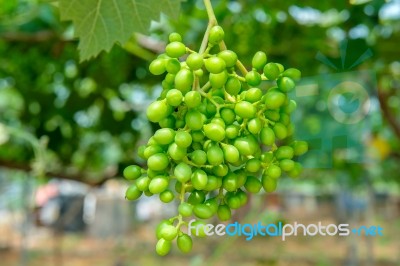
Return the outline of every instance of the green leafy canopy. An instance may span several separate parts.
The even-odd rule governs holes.
[[[75,30],[75,36],[80,40],[78,48],[80,52],[81,62],[99,54],[102,50],[109,51],[115,43],[125,44],[134,32],[147,33],[152,20],[158,20],[161,12],[175,19],[178,16],[182,0],[83,0],[59,0],[59,7],[62,20],[72,20]]]

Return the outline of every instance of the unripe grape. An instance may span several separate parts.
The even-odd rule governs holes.
[[[228,173],[229,169],[227,165],[223,164],[217,166],[215,166],[212,168],[213,174],[214,174],[219,177],[223,177],[224,176]]]
[[[240,157],[239,151],[238,150],[235,146],[227,144],[228,145],[221,146],[223,147],[224,157],[225,161],[230,163],[234,163],[238,161]]]
[[[182,42],[182,38],[180,34],[175,32],[174,32],[170,34],[169,37],[169,42]]]
[[[187,57],[186,62],[188,66],[191,70],[196,70],[200,69],[203,65],[203,56],[197,53],[192,53]]]
[[[189,196],[187,202],[192,205],[194,205],[202,203],[205,201],[205,193],[202,191],[194,190]]]
[[[281,107],[284,103],[286,99],[286,95],[280,92],[271,91],[271,92],[266,93],[265,98],[265,106],[269,109],[277,109]]]
[[[159,197],[161,201],[165,203],[169,203],[169,202],[173,201],[174,197],[174,196],[173,192],[167,189],[168,190],[166,190],[161,193],[160,193]]]
[[[150,72],[154,75],[159,75],[163,74],[166,70],[166,66],[165,61],[164,59],[158,59],[160,58],[153,60],[150,64],[149,68]]]
[[[192,249],[193,244],[192,242],[192,238],[188,235],[183,233],[182,235],[178,236],[177,241],[177,245],[180,251],[184,253],[189,253]]]
[[[166,50],[165,50],[167,55],[173,58],[178,58],[182,56],[186,53],[186,46],[181,42],[175,41],[170,43],[166,46]]]
[[[295,87],[295,83],[294,82],[291,78],[287,77],[282,77],[278,79],[277,84],[280,90],[284,92],[288,92],[292,91]]]
[[[264,113],[265,118],[269,119],[267,120],[275,121],[275,122],[279,120],[280,118],[280,113],[276,110],[266,110]]]
[[[225,129],[220,125],[215,123],[212,123],[208,124],[203,126],[205,127],[203,127],[205,135],[210,139],[217,142],[222,141],[225,137]]]
[[[220,179],[214,176],[210,175],[208,175],[208,179],[206,187],[203,189],[207,191],[212,191],[218,189],[221,185]]]
[[[217,145],[213,145],[207,149],[207,161],[212,165],[218,165],[222,163],[223,163],[224,157],[224,155],[222,149]]]
[[[256,158],[250,158],[246,163],[245,167],[246,171],[253,173],[255,173],[259,171],[261,167],[261,161]]]
[[[150,181],[149,187],[149,191],[154,194],[157,194],[162,192],[166,190],[168,186],[168,178],[164,176],[157,176]]]
[[[222,72],[226,69],[226,65],[224,60],[218,57],[212,57],[205,60],[205,66],[208,72],[209,71],[210,73],[217,74]]]
[[[167,145],[173,142],[175,137],[175,131],[169,128],[163,128],[156,131],[153,137],[158,144],[163,145]]]
[[[129,200],[135,200],[139,198],[142,195],[142,191],[139,190],[135,184],[131,185],[130,185],[126,191],[125,196],[126,199]]]
[[[256,86],[260,85],[261,81],[261,75],[256,71],[252,70],[247,73],[245,77],[247,83],[251,86]]]
[[[276,137],[281,140],[286,138],[288,135],[287,129],[286,126],[280,123],[276,123],[273,128],[273,130],[275,134]]]
[[[191,177],[192,173],[191,167],[185,163],[184,162],[180,162],[175,168],[174,170],[174,174],[178,181],[182,183],[185,183],[189,181]]]
[[[209,40],[208,38],[209,43],[215,45],[220,43],[224,38],[224,30],[219,26],[213,26],[210,31],[209,34]]]
[[[196,150],[192,152],[191,157],[192,162],[196,164],[197,165],[203,165],[205,164],[207,160],[207,156],[205,152],[201,150]]]
[[[192,130],[198,130],[202,129],[203,125],[203,117],[201,113],[195,110],[189,110],[185,116],[185,121],[187,126]]]
[[[188,217],[192,215],[193,210],[193,206],[190,204],[185,202],[181,202],[178,208],[179,215],[180,214],[185,217]]]
[[[180,105],[183,99],[183,95],[182,95],[181,91],[180,91],[176,89],[172,89],[167,92],[166,99],[168,104],[175,107]]]
[[[301,73],[298,69],[292,68],[290,68],[286,70],[282,73],[283,78],[284,77],[288,77],[296,81],[297,79],[298,81],[301,77]]]
[[[222,204],[224,205],[219,205],[217,212],[218,218],[222,221],[229,221],[227,220],[231,219],[231,210],[228,205]]]
[[[223,72],[216,74],[210,73],[209,78],[210,83],[214,89],[218,89],[223,87],[227,81],[228,77],[228,75],[226,71],[223,71]]]
[[[217,56],[225,61],[227,69],[228,68],[234,67],[236,63],[238,58],[236,53],[230,50],[224,50],[220,52],[219,52]]]
[[[226,137],[230,139],[234,139],[238,136],[239,132],[239,127],[236,125],[230,125],[228,126],[227,126],[225,130],[226,134]]]
[[[223,177],[222,181],[222,185],[225,190],[230,191],[236,191],[236,190],[238,187],[238,179],[236,174],[232,172],[228,173],[225,177]]]
[[[206,187],[208,179],[208,177],[206,173],[202,170],[198,169],[196,169],[193,173],[191,177],[191,182],[193,186],[196,190],[202,190]]]
[[[148,162],[147,160],[148,168],[157,171],[161,171],[166,169],[169,164],[169,160],[167,156],[163,153],[158,153],[149,157]]]
[[[267,177],[274,178],[279,178],[281,175],[281,170],[279,166],[273,165],[271,165],[267,168],[266,173],[269,176]]]
[[[156,245],[156,251],[158,255],[163,256],[167,255],[170,252],[172,244],[171,241],[166,240],[162,238],[160,239],[159,239]]]
[[[144,153],[145,160],[146,159],[151,158],[149,157],[155,154],[164,152],[163,148],[160,146],[156,144],[155,145],[151,145],[145,148]]]
[[[168,149],[168,153],[172,159],[176,161],[180,161],[185,157],[187,153],[186,148],[182,148],[177,145],[176,143],[173,143],[169,145]]]
[[[128,180],[134,180],[138,178],[142,175],[141,171],[141,167],[140,167],[137,165],[131,165],[127,167],[126,167],[123,172],[123,176]]]
[[[148,190],[150,182],[151,181],[149,177],[148,176],[145,176],[138,178],[135,183],[138,189],[138,190],[143,191],[144,191]]]
[[[248,90],[247,89],[245,96],[245,100],[252,103],[256,102],[260,100],[262,100],[261,99],[263,95],[262,91],[258,88],[252,88]]]
[[[213,213],[210,207],[205,204],[196,204],[193,209],[193,213],[197,216],[196,217],[203,219],[207,219],[212,217]]]
[[[290,145],[292,146],[294,151],[294,155],[298,156],[302,155],[308,151],[308,143],[304,141],[295,141]]]
[[[292,159],[294,155],[294,149],[292,147],[288,146],[280,146],[275,152],[275,156],[278,160],[287,159]]]
[[[191,134],[193,141],[194,142],[199,142],[203,141],[205,136],[203,132],[204,131],[199,130],[197,131],[192,131],[192,136]]]
[[[156,101],[152,103],[151,103],[147,109],[146,114],[149,121],[154,122],[159,122],[163,119],[171,114],[172,110],[172,108],[165,102],[167,101]]]
[[[263,175],[262,178],[262,185],[265,191],[270,193],[276,190],[277,184],[277,179],[271,178],[266,175]]]
[[[253,68],[256,68],[258,70],[262,70],[265,65],[267,61],[267,56],[264,52],[260,51],[259,51],[253,56],[252,60],[252,64]]]
[[[301,164],[297,162],[296,163],[295,161],[294,166],[292,170],[288,172],[288,175],[293,178],[297,177],[301,174],[302,170],[302,168],[303,168]]]
[[[241,207],[241,202],[240,198],[234,195],[231,195],[226,198],[227,205],[232,209],[237,209]]]
[[[198,107],[201,103],[201,96],[199,92],[197,91],[191,91],[187,93],[186,92],[184,100],[186,104],[189,108],[194,108]]]
[[[284,171],[287,172],[292,171],[295,165],[294,161],[289,159],[284,159],[279,162],[279,164],[280,168]]]
[[[176,74],[180,71],[181,67],[180,61],[174,58],[171,58],[166,61],[165,67],[167,71],[170,75],[172,74]],[[169,83],[173,84],[173,80],[170,79],[175,76],[170,76],[166,75],[168,76],[168,83]],[[167,81],[167,76],[166,79]]]
[[[191,145],[192,141],[192,137],[188,132],[184,131],[179,131],[177,132],[176,132],[174,141],[178,146],[183,148],[187,148]]]
[[[160,127],[163,128],[174,128],[176,123],[176,120],[174,116],[172,115],[169,116],[163,119],[159,122]]]
[[[256,135],[260,132],[262,128],[262,124],[261,120],[257,117],[252,119],[248,122],[247,127],[250,133]]]
[[[246,101],[243,101],[236,104],[234,110],[237,115],[243,118],[252,118],[255,116],[256,112],[256,108],[250,103]]]
[[[244,185],[247,191],[251,193],[257,193],[261,190],[262,186],[261,181],[257,178],[253,176],[248,176],[246,181],[245,185]]]
[[[280,73],[280,72],[279,68],[277,64],[271,62],[271,63],[266,64],[263,69],[264,75],[269,80],[275,80],[279,77]]]
[[[234,142],[234,146],[239,150],[240,154],[245,156],[252,155],[261,150],[257,141],[252,135],[248,135],[248,136],[237,138]]]
[[[194,76],[193,78],[193,74],[190,70],[183,68],[185,69],[182,69],[176,74],[175,79],[175,88],[179,90],[184,94],[190,91],[193,84]]]
[[[235,96],[240,92],[241,88],[241,82],[235,77],[229,77],[226,82],[225,87],[226,92],[227,92],[231,95]]]
[[[288,104],[284,106],[283,105],[282,111],[288,114],[292,113],[296,108],[297,106],[296,102],[294,100],[290,100]]]

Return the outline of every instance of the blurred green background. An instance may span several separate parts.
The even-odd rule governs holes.
[[[80,63],[72,24],[60,21],[57,8],[45,1],[25,0],[0,0],[0,251],[1,265],[160,265],[248,265],[400,265],[400,40],[400,1],[370,1],[366,0],[334,1],[254,1],[212,1],[218,21],[225,30],[227,47],[235,52],[249,69],[253,54],[259,50],[266,51],[269,60],[300,69],[303,76],[301,83],[325,81],[325,94],[338,82],[352,81],[365,86],[371,105],[366,122],[355,131],[339,123],[338,130],[348,134],[347,144],[356,141],[358,160],[348,160],[348,156],[343,156],[343,146],[340,139],[330,139],[330,148],[323,150],[326,158],[317,152],[328,139],[311,142],[312,153],[303,160],[306,168],[300,179],[283,178],[276,193],[253,197],[249,206],[235,214],[235,220],[251,222],[262,221],[266,222],[285,221],[338,223],[343,222],[361,225],[381,225],[384,229],[384,237],[314,237],[296,237],[285,242],[272,238],[258,238],[248,243],[244,239],[221,238],[195,239],[195,248],[190,255],[182,255],[176,250],[166,258],[158,258],[154,251],[155,239],[153,232],[157,221],[174,210],[159,205],[153,198],[130,204],[123,199],[126,184],[121,177],[123,168],[131,163],[143,164],[136,154],[137,147],[146,142],[156,128],[146,120],[145,108],[161,91],[161,78],[153,76],[148,71],[149,62],[162,52],[169,33],[175,31],[181,34],[186,45],[195,50],[199,48],[207,23],[207,16],[201,1],[185,1],[178,21],[163,16],[151,25],[151,33],[147,36],[136,34],[122,47],[117,45],[108,53],[101,53],[97,58]],[[332,129],[324,123],[327,96],[322,93],[309,100],[299,98],[295,119],[299,129],[298,138],[313,140],[312,131],[318,136],[330,135]]]

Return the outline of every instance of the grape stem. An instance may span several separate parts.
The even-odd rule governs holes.
[[[208,24],[199,52],[199,53],[203,54],[206,51],[209,34],[210,31],[213,26],[218,25],[218,23],[210,0],[203,0],[207,13],[209,21]],[[240,60],[237,60],[236,65],[236,66],[242,74],[244,76],[246,76],[248,72],[244,65],[243,64]],[[228,50],[224,41],[223,41],[219,44],[220,50]]]

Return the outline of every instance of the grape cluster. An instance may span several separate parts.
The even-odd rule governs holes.
[[[147,196],[158,194],[161,202],[168,203],[178,200],[179,204],[177,216],[161,222],[157,229],[157,239],[156,252],[160,255],[167,255],[171,248],[172,242],[176,238],[178,248],[183,252],[189,252],[192,247],[192,238],[181,229],[186,223],[184,219],[193,215],[199,219],[207,219],[216,215],[221,221],[230,220],[232,211],[239,208],[247,203],[248,193],[258,193],[263,188],[267,193],[276,190],[279,177],[285,172],[290,176],[297,177],[301,171],[301,165],[292,159],[308,151],[307,143],[303,141],[288,141],[293,133],[293,126],[290,122],[290,114],[296,109],[296,103],[288,98],[287,93],[295,88],[295,80],[299,79],[301,74],[299,70],[293,68],[285,69],[281,64],[267,61],[266,53],[260,51],[255,54],[252,60],[252,70],[247,72],[239,61],[235,52],[223,48],[224,30],[219,26],[213,26],[209,32],[207,49],[198,53],[183,45],[181,36],[177,33],[170,34],[166,52],[151,62],[149,69],[153,75],[166,75],[162,83],[163,90],[159,98],[148,106],[147,118],[160,126],[145,146],[141,146],[138,151],[139,156],[147,161],[147,171],[136,165],[129,165],[124,171],[125,178],[134,181],[126,191],[126,199],[136,201],[143,193]],[[259,87],[263,80],[268,80],[272,85],[265,93]],[[238,66],[244,76],[237,73]]]

